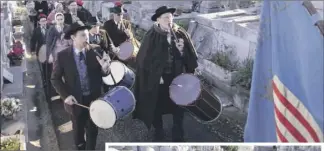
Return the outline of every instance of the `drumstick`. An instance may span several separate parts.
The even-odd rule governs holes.
[[[90,108],[84,105],[78,103],[74,103],[74,104],[87,109],[91,109]]]
[[[94,48],[87,42],[86,43],[90,48],[91,49],[97,54],[100,59],[104,58],[103,57],[96,49],[92,49]],[[112,73],[110,73],[111,76],[115,86],[116,85],[117,85],[116,81]]]
[[[170,85],[174,85],[179,87],[183,87],[184,86],[177,84],[173,84],[173,83]]]

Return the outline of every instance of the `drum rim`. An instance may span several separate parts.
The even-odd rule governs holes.
[[[135,97],[132,91],[128,88],[124,86],[116,86],[113,88],[122,87],[126,88],[127,91],[130,92],[131,95],[134,101],[134,103],[133,101],[134,105],[132,109],[129,114],[126,114],[125,117],[126,117],[131,114],[133,113],[136,108],[136,102],[137,102]],[[100,97],[97,99],[96,99],[90,103],[89,108],[89,115],[90,113],[90,109],[93,102],[98,101],[102,101],[108,104],[114,109],[115,115],[115,119],[116,119],[113,125],[115,125],[118,119],[117,116],[116,110],[110,102],[107,102],[99,99],[100,98],[102,97]],[[110,129],[108,128],[102,128],[103,129]],[[91,121],[92,119],[90,115]],[[102,127],[100,127],[98,128],[100,128]],[[110,128],[112,128],[111,126]],[[97,125],[96,126],[98,127]]]
[[[175,102],[172,96],[171,95],[171,91],[170,93],[171,89],[170,91],[171,84],[173,84],[173,82],[177,77],[185,75],[189,75],[196,78],[200,81],[200,79],[192,73],[181,73],[181,74],[175,77],[172,81],[169,87],[169,96],[172,101],[176,104],[180,106],[188,106],[192,103],[196,101],[199,97],[200,95],[201,97],[202,90],[202,86],[201,81],[199,85],[200,85],[199,88],[200,86],[200,90],[199,94],[198,94],[196,99],[192,102],[188,104],[184,105],[180,105],[176,103],[176,100]]]
[[[102,97],[100,97],[96,99],[90,103],[89,108],[89,115],[92,121],[93,121],[93,120],[90,113],[92,112],[90,112],[91,110],[90,111],[92,104],[96,101],[101,101],[106,103],[110,105],[112,109],[113,108],[114,109],[112,106],[111,104],[105,101],[98,99],[100,98]],[[117,114],[115,110],[114,110],[115,114],[115,119],[116,119],[113,124],[114,126],[116,124],[117,118]],[[113,127],[108,128],[104,128],[100,127],[95,124],[97,127],[104,129],[109,129]]]
[[[131,46],[132,44],[133,50],[132,54],[133,54],[134,53],[134,49],[135,47],[132,42],[128,41],[126,41],[122,43],[119,45],[119,47],[124,44],[126,43],[130,43]],[[117,54],[118,58],[123,61],[126,61],[132,58],[132,55],[130,57],[129,57],[125,59],[121,59],[118,54],[117,52]]]
[[[112,62],[111,60],[110,65],[115,62],[122,64],[124,73],[125,73],[126,71],[125,66],[127,66],[123,63],[119,61],[115,60],[113,61]],[[109,75],[106,76],[104,76],[102,77],[103,83],[104,83],[109,86],[114,86],[115,84],[111,85],[105,83],[104,77],[105,78],[109,77]],[[122,78],[118,83],[116,83],[117,86],[123,79],[123,78]],[[123,77],[126,75],[124,74],[124,76]]]
[[[220,98],[219,96],[215,94],[215,95],[213,94],[209,94],[213,97],[217,97],[215,98],[220,101],[218,101],[220,104],[220,109],[219,113],[217,117],[213,119],[208,121],[204,121],[200,119],[195,115],[191,112],[189,111],[188,110],[189,114],[191,114],[193,118],[194,118],[203,124],[205,124],[213,122],[217,120],[218,118],[219,120],[219,118],[222,114],[223,110],[222,101],[221,103]],[[186,110],[187,110],[186,108],[182,107],[183,108]],[[207,91],[207,93],[211,93],[209,92]]]

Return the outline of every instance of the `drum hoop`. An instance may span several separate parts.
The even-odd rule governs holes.
[[[128,60],[132,58],[134,52],[134,45],[132,44],[132,42],[126,41],[124,42],[119,45],[120,46],[123,45],[124,43],[130,43],[133,46],[133,52],[132,52],[132,55],[125,59],[121,59],[118,57],[121,60],[125,61]],[[118,55],[117,56],[118,56]]]
[[[90,115],[90,111],[92,103],[94,103],[96,101],[102,101],[109,104],[113,109],[114,109],[111,104],[105,101],[99,99],[100,97],[97,99],[96,99],[90,103],[89,108],[89,115],[91,120],[93,121]],[[116,119],[113,124],[114,126],[116,124],[117,118],[117,114],[115,110],[114,110],[116,118]],[[98,128],[105,129],[106,130],[111,128],[103,128],[99,127],[95,124]]]
[[[129,91],[134,101],[134,105],[133,108],[130,113],[129,113],[124,117],[128,116],[133,113],[136,108],[136,100],[134,95],[131,90],[124,86],[117,86],[114,88],[121,87],[125,87],[127,91]],[[113,125],[115,125],[117,120],[118,120],[117,116],[116,109],[111,103],[107,101],[100,100],[98,99],[102,97],[99,97],[99,98],[95,100],[90,103],[89,108],[91,108],[92,103],[96,101],[102,101],[107,103],[113,108],[115,113],[116,119]],[[111,128],[101,128],[104,129],[106,130],[109,129]],[[89,109],[89,114],[90,114],[90,110]],[[92,120],[91,116],[90,116],[91,120]],[[102,127],[100,127],[98,128],[100,128]],[[97,125],[96,126],[98,127]]]
[[[125,67],[126,65],[119,61],[115,60],[113,61],[110,62],[111,65],[114,61],[115,62],[119,63],[123,65],[123,69],[124,75],[121,80],[121,81],[120,81],[117,83],[115,84],[117,85],[122,81],[124,77],[125,75],[126,70]],[[102,77],[103,78],[109,77],[109,75]],[[106,85],[108,85],[107,83]],[[111,72],[111,74],[112,74],[112,73]],[[134,83],[135,83],[135,82],[134,81]],[[113,85],[112,84],[112,86],[113,86]]]
[[[177,76],[172,80],[171,84],[172,84],[174,79],[175,79],[179,76],[185,75],[186,74],[196,78],[200,81],[200,79],[192,73],[181,73],[181,74]],[[198,101],[196,100],[201,96],[202,90],[202,85],[200,82],[200,86],[198,87],[200,87],[200,91],[197,97],[197,98],[196,97],[193,103],[196,101]],[[170,98],[174,103],[178,105],[174,100],[171,95],[170,88],[169,89],[169,96]],[[182,106],[190,106],[190,104],[186,104],[188,105],[179,105]]]
[[[220,104],[220,109],[219,113],[217,117],[213,119],[208,121],[204,121],[200,119],[186,108],[185,107],[181,107],[183,108],[189,112],[189,114],[191,114],[193,118],[194,118],[203,124],[206,124],[211,123],[217,120],[222,115],[223,109],[222,102],[220,101],[220,97],[218,95],[214,94],[212,94],[208,91],[205,91],[208,93],[213,97],[217,99]]]

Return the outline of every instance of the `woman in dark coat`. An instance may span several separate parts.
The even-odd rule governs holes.
[[[152,17],[152,21],[157,21],[153,26],[146,34],[143,40],[136,59],[137,66],[136,69],[136,80],[134,93],[137,101],[134,117],[141,120],[150,128],[152,124],[155,128],[155,137],[156,141],[163,141],[164,134],[163,129],[162,114],[173,114],[173,121],[172,138],[174,142],[180,142],[184,141],[183,135],[184,137],[183,122],[184,112],[182,108],[173,103],[169,97],[169,87],[173,79],[182,73],[193,73],[198,65],[196,52],[188,34],[184,29],[172,23],[174,10],[174,8],[167,8],[165,5],[156,10],[156,12]],[[170,32],[169,23],[172,24],[172,28],[180,42],[175,42],[174,38]]]

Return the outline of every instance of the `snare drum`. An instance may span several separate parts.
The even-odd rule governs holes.
[[[106,129],[113,127],[117,120],[119,120],[125,117],[133,112],[135,108],[136,101],[134,96],[132,92],[127,88],[123,86],[117,86],[112,89],[106,93],[100,98],[92,102],[89,109],[91,119],[97,126],[101,128]]]
[[[120,50],[119,51],[117,54],[118,58],[121,60],[125,61],[133,57],[134,51],[134,46],[131,42],[127,41],[125,42],[123,42],[119,47]]]
[[[196,118],[203,123],[206,123],[214,121],[220,116],[222,110],[222,106],[220,101],[219,98],[210,93],[205,89],[203,89],[200,79],[193,74],[189,74],[185,73],[187,74],[182,74],[176,77],[172,82],[169,89],[170,97],[173,102],[178,105],[184,108]]]
[[[103,78],[103,82],[107,85],[111,85],[109,86],[115,85],[124,86],[130,89],[132,88],[135,82],[135,73],[125,65],[122,63],[118,61],[112,61],[110,65],[110,73],[108,76],[104,77]],[[113,75],[113,78],[112,77],[111,75]],[[113,81],[115,80],[115,82]],[[116,84],[114,83],[116,82]],[[114,80],[113,79],[114,78]]]
[[[169,88],[169,92],[171,100],[173,100],[175,104],[182,106],[185,106],[193,103],[199,98],[201,91],[201,84],[199,78],[192,74],[185,73],[178,76],[174,79],[173,80]]]
[[[212,122],[216,120],[220,117],[222,110],[222,105],[220,100],[218,96],[211,94],[207,89],[203,88],[201,94],[201,96],[192,104],[187,106],[183,106],[192,116],[202,123],[208,123]]]

